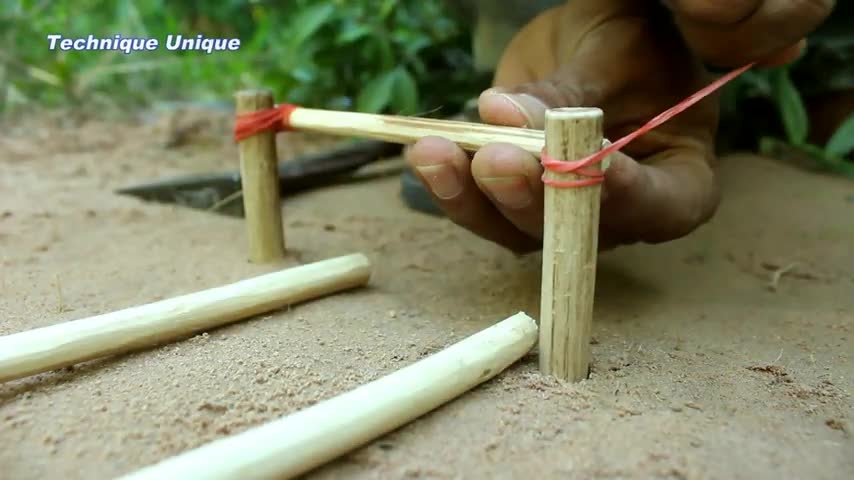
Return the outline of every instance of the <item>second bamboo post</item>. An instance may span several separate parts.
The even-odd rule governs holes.
[[[239,143],[242,191],[249,248],[249,260],[254,263],[267,263],[282,259],[285,255],[285,243],[282,218],[278,173],[278,161],[276,149],[275,134],[271,132],[261,132],[243,140]],[[239,91],[236,95],[236,109],[238,114],[248,113],[274,107],[272,91],[260,89]]]
[[[601,185],[567,188],[545,186],[543,254],[539,340],[539,360],[541,372],[574,382],[587,378],[590,358],[590,343],[598,245],[598,234]],[[603,138],[603,111],[597,108],[560,108],[546,111],[546,151],[552,159],[562,161],[578,160],[595,153],[601,149]],[[578,176],[572,173],[563,174],[546,171],[547,178],[559,180],[575,180]]]

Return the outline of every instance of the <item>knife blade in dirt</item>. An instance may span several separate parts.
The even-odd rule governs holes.
[[[344,181],[346,176],[366,165],[379,160],[396,156],[402,152],[402,145],[380,141],[369,140],[354,143],[316,153],[299,156],[288,160],[278,162],[278,171],[281,195],[285,196],[328,185],[336,184]],[[229,215],[243,216],[242,202],[237,201],[241,187],[240,171],[232,172],[190,175],[170,178],[117,190],[117,194],[130,195],[148,201],[175,204],[197,209],[210,210]]]

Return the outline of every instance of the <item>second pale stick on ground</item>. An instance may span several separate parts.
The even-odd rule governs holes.
[[[229,479],[292,478],[334,459],[425,414],[495,376],[520,359],[533,348],[537,340],[537,326],[533,319],[520,312],[437,353],[377,380],[293,414],[233,436],[216,441],[128,475],[121,480],[150,480],[189,478],[198,480]]]
[[[352,254],[300,266],[244,280],[228,285],[105,314],[0,337],[0,382],[55,369],[92,359],[133,350],[180,338],[189,334],[209,329],[290,305],[366,284],[370,278],[371,266],[367,257],[362,254]]]

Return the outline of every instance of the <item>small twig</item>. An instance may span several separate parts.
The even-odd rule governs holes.
[[[435,113],[439,111],[444,107],[442,106],[438,106],[438,107],[412,115],[414,117],[425,117],[428,115]]]
[[[780,281],[781,277],[795,268],[799,264],[795,263],[791,263],[784,267],[776,269],[772,272],[771,277],[767,286],[770,290],[776,292]]]
[[[58,297],[58,313],[63,313],[65,310],[59,274],[57,273],[55,276],[55,283],[57,291]]]
[[[218,210],[222,207],[236,199],[242,197],[242,189],[232,193],[220,200],[215,203],[206,210],[208,212],[213,212]]]
[[[782,349],[781,347],[780,352],[776,359],[772,362],[771,363],[772,365],[777,364],[778,361],[782,358],[783,352],[783,347]]]

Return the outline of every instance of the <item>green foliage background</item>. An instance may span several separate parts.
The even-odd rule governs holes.
[[[472,75],[469,32],[440,0],[335,0],[227,1],[100,0],[6,0],[0,7],[0,79],[4,79],[0,107],[7,111],[29,105],[59,106],[93,101],[104,104],[141,105],[157,100],[231,101],[229,95],[238,88],[264,86],[274,89],[278,101],[320,108],[342,109],[415,115],[431,109],[459,110],[470,94],[486,85],[489,79]],[[66,37],[110,37],[118,33],[126,37],[158,38],[163,46],[168,34],[182,34],[192,37],[200,33],[208,37],[240,37],[241,49],[236,52],[174,52],[163,49],[150,53],[48,51],[46,35],[57,32]]]
[[[331,109],[447,117],[462,110],[464,103],[490,84],[487,76],[474,74],[469,23],[454,16],[446,0],[225,0],[217,2],[197,0],[5,0],[0,3],[0,115],[35,109],[73,106],[114,112],[175,100],[231,104],[231,93],[241,88],[262,86],[274,88],[277,101]],[[818,36],[823,52],[791,67],[749,72],[725,89],[722,137],[748,137],[748,143],[736,146],[778,152],[781,144],[805,154],[820,168],[854,177],[854,114],[824,146],[808,143],[809,122],[802,95],[817,87],[854,88],[854,56],[854,34],[849,26],[854,17],[854,7],[849,1]],[[242,38],[241,50],[234,52],[174,52],[163,49],[150,53],[48,51],[46,35],[58,32],[66,37],[113,36],[159,38],[162,46],[168,34]],[[771,106],[772,113],[750,114],[758,99]]]

